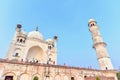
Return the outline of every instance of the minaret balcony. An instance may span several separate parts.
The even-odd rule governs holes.
[[[111,58],[108,56],[105,56],[97,58],[97,60],[99,60],[105,58]]]
[[[95,48],[100,45],[104,47],[106,47],[107,44],[104,42],[97,42],[99,43],[95,43],[93,46],[93,48]]]

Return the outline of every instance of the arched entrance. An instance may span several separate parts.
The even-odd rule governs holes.
[[[2,80],[16,80],[17,78],[15,73],[12,72],[8,72],[3,75]]]
[[[42,63],[44,58],[44,56],[42,48],[41,48],[38,46],[34,46],[32,47],[28,50],[27,57],[28,61],[37,61],[38,63],[38,61]]]

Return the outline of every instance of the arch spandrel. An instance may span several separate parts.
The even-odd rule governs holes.
[[[77,79],[78,80],[84,80],[82,76],[78,76]]]
[[[60,75],[56,75],[55,78],[55,80],[61,80],[61,76]]]
[[[69,78],[66,74],[64,77],[63,75],[63,80],[69,80]]]
[[[26,73],[22,73],[24,74],[21,74],[18,80],[30,80],[30,75]]]
[[[53,76],[50,74],[48,74],[44,76],[44,80],[53,80]]]

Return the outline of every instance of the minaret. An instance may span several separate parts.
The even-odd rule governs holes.
[[[92,33],[92,38],[94,43],[93,47],[96,51],[97,57],[100,67],[101,70],[113,70],[113,68],[110,58],[106,49],[106,43],[104,42],[103,41],[101,36],[99,30],[97,23],[94,19],[90,19],[88,24],[90,32]]]

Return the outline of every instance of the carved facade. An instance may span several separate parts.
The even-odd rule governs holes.
[[[38,28],[34,31],[27,33],[25,31],[21,30],[22,25],[20,24],[18,24],[16,30],[15,35],[10,45],[10,47],[7,53],[6,58],[7,59],[0,59],[0,80],[96,80],[96,78],[100,78],[100,80],[117,80],[116,75],[116,71],[113,69],[112,64],[109,57],[107,51],[106,53],[105,43],[103,42],[97,27],[96,25],[96,21],[95,21],[92,19],[90,19],[89,24],[90,30],[92,33],[92,35],[94,43],[94,47],[96,51],[98,59],[99,65],[100,63],[100,69],[102,70],[97,70],[89,68],[73,67],[68,66],[64,65],[57,65],[57,46],[56,48],[57,40],[57,36],[53,36],[55,37],[52,39],[48,39],[45,41],[42,35],[38,30]]]

